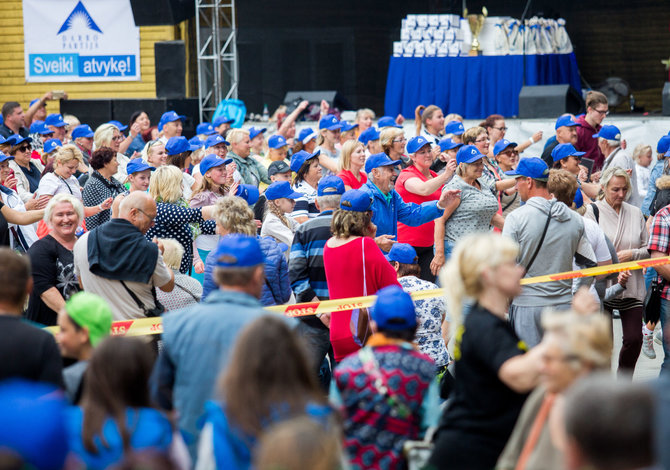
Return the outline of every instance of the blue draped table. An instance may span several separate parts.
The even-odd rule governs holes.
[[[407,118],[413,118],[416,106],[436,104],[446,113],[457,113],[468,119],[482,119],[491,114],[499,114],[508,117],[518,115],[518,96],[522,86],[523,56],[519,55],[503,56],[455,57],[433,57],[417,58],[391,57],[387,80],[385,102],[385,114],[395,116],[400,113]],[[526,55],[525,85],[571,84],[578,92],[581,88],[578,68],[574,54]]]

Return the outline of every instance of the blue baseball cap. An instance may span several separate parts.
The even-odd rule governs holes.
[[[400,160],[393,160],[388,157],[385,153],[379,153],[372,155],[366,160],[365,165],[365,172],[369,174],[373,169],[383,166],[399,165],[403,162]]]
[[[197,135],[188,140],[189,144],[190,144],[197,149],[203,148],[204,146],[204,141],[202,141]]]
[[[565,143],[557,145],[552,151],[551,155],[554,162],[561,160],[570,156],[580,157],[586,154],[586,152],[581,152],[577,151],[573,145],[569,143]]]
[[[342,127],[342,131],[345,132],[352,130],[358,127],[358,124],[356,123],[351,124],[344,120],[341,121]]]
[[[514,177],[526,177],[541,181],[547,181],[549,174],[549,169],[546,163],[541,158],[533,157],[522,158],[515,170],[505,172],[506,175]]]
[[[189,142],[185,137],[181,136],[176,136],[169,139],[165,146],[166,151],[168,155],[176,155],[184,152],[197,150],[198,147],[191,144]]]
[[[51,138],[53,139],[48,139],[44,142],[43,149],[45,154],[48,154],[59,148],[63,145],[61,141],[59,139]]]
[[[250,127],[249,130],[249,134],[250,140],[265,132],[266,132],[267,129],[265,128],[260,128],[258,129],[254,127]]]
[[[583,206],[584,202],[582,193],[580,188],[578,188],[575,194],[573,201],[575,205],[575,209],[578,209]]]
[[[379,119],[377,123],[377,127],[381,129],[381,128],[388,127],[402,128],[402,126],[396,123],[394,118],[390,116],[384,116]]]
[[[224,268],[235,267],[252,267],[264,264],[264,256],[257,238],[240,234],[230,234],[222,237],[220,239],[215,252],[215,266]]]
[[[234,195],[244,199],[250,206],[254,204],[258,201],[260,195],[258,187],[254,185],[244,184],[239,184],[237,189]]]
[[[396,285],[390,285],[378,291],[376,300],[370,312],[372,318],[380,330],[387,330],[398,331],[415,328],[417,324],[415,306],[411,296],[400,287]]]
[[[201,135],[212,135],[216,133],[216,132],[213,126],[210,122],[203,122],[199,124],[198,124],[196,128],[196,134]]]
[[[495,145],[493,151],[494,156],[496,156],[503,151],[512,145],[515,149],[517,147],[517,143],[509,141],[510,140],[504,139],[500,139]]]
[[[217,167],[222,165],[226,165],[232,162],[232,158],[223,159],[218,156],[214,154],[209,154],[201,160],[199,169],[201,174],[204,175],[212,168]]]
[[[126,173],[129,175],[139,172],[147,170],[155,170],[155,168],[149,165],[140,158],[136,158],[129,161],[126,166]]]
[[[660,138],[657,144],[657,153],[661,153],[665,154],[670,148],[670,135],[664,135],[664,136]]]
[[[365,191],[356,189],[352,189],[343,193],[340,202],[340,209],[347,211],[364,212],[371,210],[373,202],[373,200],[369,194]]]
[[[274,149],[278,149],[288,145],[285,138],[281,135],[277,134],[271,136],[268,140],[268,147]]]
[[[454,142],[451,138],[444,138],[439,141],[440,150],[444,152],[444,151],[451,150],[457,148],[458,148],[464,145],[463,143],[458,143]]]
[[[619,141],[621,138],[621,132],[616,126],[612,125],[605,125],[601,127],[600,132],[593,134],[592,138],[597,138],[601,137],[607,140],[614,140]]]
[[[44,125],[44,121],[40,120],[36,120],[31,124],[29,128],[29,132],[32,134],[36,133],[40,133],[41,130],[46,129],[47,129],[50,134],[54,131],[48,130],[48,128]]]
[[[20,144],[25,142],[29,143],[33,142],[31,137],[23,137],[18,134],[11,134],[5,141],[5,143],[12,145],[10,146],[15,146],[20,145]]]
[[[290,160],[290,167],[292,171],[297,172],[299,171],[303,164],[310,160],[319,156],[320,154],[320,149],[311,154],[306,151],[302,150],[294,154],[293,154]]]
[[[122,132],[129,128],[128,127],[127,125],[123,125],[120,121],[114,120],[112,120],[107,123],[110,124],[111,124],[117,127],[118,130]]]
[[[304,196],[304,194],[294,191],[288,181],[276,181],[269,185],[265,191],[265,195],[267,200],[275,200],[280,198],[297,199]]]
[[[392,247],[387,256],[385,256],[388,261],[393,261],[405,264],[418,264],[416,250],[410,245],[406,243],[395,243]]]
[[[269,165],[268,170],[268,177],[278,174],[291,172],[289,165],[283,159],[278,161],[274,161]]]
[[[45,124],[48,126],[61,127],[67,126],[67,123],[63,120],[62,115],[57,113],[53,113],[53,114],[48,115],[45,120]]]
[[[367,146],[370,141],[378,140],[380,137],[380,133],[375,127],[371,126],[360,134],[357,140]]]
[[[342,123],[337,119],[335,115],[329,114],[320,119],[319,124],[319,129],[325,129],[333,131],[338,130],[342,128]]]
[[[32,100],[31,100],[29,104],[29,108],[33,106],[35,103],[40,101],[40,98],[36,98]]]
[[[91,127],[87,124],[80,124],[73,129],[72,134],[72,139],[81,138],[94,138],[94,132]]]
[[[413,154],[428,144],[430,147],[431,143],[424,137],[420,135],[411,138],[407,144],[407,149],[408,153]]]
[[[445,134],[461,135],[465,132],[463,123],[459,121],[450,121],[445,127]]]
[[[179,120],[184,121],[187,117],[184,115],[179,115],[174,111],[168,111],[163,113],[159,121],[158,128],[161,132],[165,123],[172,122]]]
[[[219,144],[231,145],[220,135],[221,134],[215,133],[207,138],[205,142],[205,148],[207,149]]]
[[[45,470],[53,470],[63,468],[69,451],[66,422],[67,422],[67,403],[63,394],[52,384],[33,382],[23,379],[15,378],[0,383],[0,444],[5,450],[16,454],[22,461],[21,468],[33,468]]]
[[[479,160],[485,157],[479,150],[476,146],[472,145],[465,145],[460,147],[458,151],[456,156],[457,164],[465,163],[470,164]]]
[[[305,144],[313,139],[314,139],[318,136],[317,135],[314,130],[310,128],[306,128],[301,130],[298,136],[298,140]]]
[[[212,124],[215,128],[220,126],[222,124],[229,124],[234,123],[235,119],[228,118],[227,116],[223,115],[217,117],[213,120]]]
[[[0,162],[3,162],[7,160],[13,160],[14,158],[15,157],[4,153],[1,150],[0,152]]]
[[[329,175],[324,177],[319,181],[317,189],[317,196],[342,195],[345,191],[345,187],[344,183],[342,179],[334,175]]]
[[[38,134],[43,135],[49,135],[54,133],[54,131],[52,130],[43,122],[39,127],[37,131]]]
[[[563,115],[558,118],[555,124],[555,129],[558,129],[560,127],[581,127],[581,125],[570,115]]]

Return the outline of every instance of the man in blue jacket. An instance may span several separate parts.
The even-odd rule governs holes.
[[[451,190],[443,191],[439,200],[426,202],[420,205],[404,202],[399,194],[392,188],[391,179],[394,174],[393,166],[400,164],[400,160],[391,160],[384,152],[369,156],[365,164],[365,169],[369,180],[360,188],[368,193],[373,200],[372,209],[373,213],[372,221],[377,227],[377,235],[375,241],[383,251],[388,252],[395,241],[397,234],[397,223],[401,222],[409,226],[418,226],[431,221],[441,216],[445,208],[452,201],[460,197],[460,190]],[[423,139],[427,143],[424,138],[420,137],[415,140]]]

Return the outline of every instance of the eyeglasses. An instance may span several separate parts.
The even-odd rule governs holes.
[[[508,151],[501,152],[500,155],[504,155],[509,157],[516,156],[520,153],[519,152],[515,150],[506,150]]]
[[[486,137],[482,139],[478,139],[473,142],[477,143],[488,142],[491,140],[487,137]]]
[[[407,139],[403,137],[403,138],[399,139],[395,139],[391,142],[396,143],[403,143],[407,142]]]
[[[600,110],[594,109],[593,110],[601,115],[606,116],[609,114],[609,110],[608,109],[604,110]]]
[[[125,137],[122,135],[117,136],[113,137],[113,140],[117,141],[121,141],[125,140]]]
[[[508,129],[507,127],[503,127],[497,128],[499,127],[494,127],[492,128],[498,130],[502,132],[506,132]]]
[[[156,217],[154,215],[153,217],[149,215],[141,209],[137,208],[136,208],[139,212],[143,213],[149,220],[149,221],[153,222],[154,221]]]

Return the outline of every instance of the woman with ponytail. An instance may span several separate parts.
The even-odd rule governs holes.
[[[443,415],[436,436],[434,449],[428,468],[467,468],[473,470],[493,468],[509,437],[528,393],[539,383],[540,353],[538,348],[528,351],[505,318],[510,299],[521,292],[520,281],[524,274],[523,268],[516,263],[519,249],[516,243],[507,238],[492,234],[474,234],[461,239],[457,244],[451,258],[441,273],[441,283],[445,288],[448,307],[451,317],[455,341],[453,352],[456,379],[452,395],[452,402]],[[465,298],[473,299],[475,303],[466,316],[462,318],[463,303]]]

